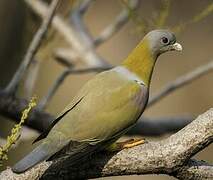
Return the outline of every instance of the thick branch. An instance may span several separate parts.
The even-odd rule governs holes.
[[[213,167],[203,162],[192,160],[188,160],[195,154],[213,142],[213,109],[211,109],[200,116],[187,126],[175,134],[164,140],[157,142],[151,142],[132,148],[123,150],[117,153],[111,154],[100,152],[93,155],[86,160],[74,166],[69,166],[69,159],[53,163],[48,163],[44,162],[22,175],[13,174],[9,168],[1,174],[0,178],[7,177],[22,177],[23,179],[31,177],[31,179],[43,175],[41,179],[58,179],[56,178],[65,179],[90,178],[121,175],[146,174],[165,174],[172,175],[181,179],[192,179],[213,178]]]
[[[55,177],[60,174],[61,177],[73,177],[74,179],[79,178],[91,178],[103,176],[126,175],[136,174],[159,173],[171,174],[173,172],[177,172],[180,168],[182,166],[188,161],[188,159],[201,150],[213,141],[213,108],[199,117],[190,124],[175,134],[166,139],[159,142],[153,142],[133,148],[121,151],[115,155],[106,155],[102,153],[98,155],[94,155],[90,161],[84,161],[84,165],[78,165],[75,167],[69,167],[69,160],[66,160],[63,162],[54,163],[45,173],[43,177],[48,178]],[[65,172],[62,175],[61,172]],[[60,170],[56,170],[60,168]],[[212,176],[213,178],[213,171]]]
[[[35,55],[39,48],[41,44],[41,43],[45,36],[49,26],[51,22],[55,12],[58,4],[59,4],[59,0],[53,0],[50,6],[47,10],[47,12],[45,17],[41,26],[35,35],[26,53],[24,58],[23,61],[18,69],[12,79],[8,85],[6,89],[7,93],[9,93],[14,94],[15,93],[18,86],[26,71],[33,60],[34,55]]]
[[[204,161],[199,161],[192,159],[190,159],[188,163],[182,167],[177,172],[170,174],[175,177],[176,177],[181,180],[195,180],[212,179],[213,177],[213,165],[211,165],[207,163]]]

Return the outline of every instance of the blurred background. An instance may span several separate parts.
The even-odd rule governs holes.
[[[183,45],[183,50],[180,54],[175,52],[163,54],[158,61],[153,76],[151,86],[151,96],[167,83],[192,70],[213,60],[213,5],[212,0],[181,0],[177,1],[171,0],[140,0],[136,10],[129,9],[129,20],[115,35],[98,46],[95,51],[99,56],[103,58],[109,63],[113,65],[117,65],[126,57],[142,38],[147,31],[158,28],[167,28],[176,31],[177,41]],[[34,34],[39,27],[41,19],[30,7],[27,1],[21,1],[5,0],[0,2],[0,87],[3,88],[8,83],[21,61]],[[145,111],[144,116],[149,117],[161,117],[185,115],[199,115],[213,106],[213,74],[209,73],[204,76],[181,88],[149,108]],[[35,93],[40,99],[45,96],[56,79],[66,68],[56,61],[55,55],[58,49],[66,49],[70,48],[64,37],[55,30],[52,27],[36,57],[36,62],[25,78],[25,82],[29,82],[35,77],[29,74],[37,74],[35,81],[30,91],[24,82],[19,91],[19,96],[26,98]],[[128,8],[127,1],[117,0],[95,0],[89,7],[82,18],[88,31],[90,32],[92,37],[97,37],[103,29],[110,25],[124,8]],[[46,110],[56,116],[70,101],[82,85],[89,79],[95,75],[95,73],[87,73],[89,74],[72,75],[68,76],[50,101]],[[24,128],[24,133],[18,145],[9,152],[8,159],[0,170],[4,170],[6,166],[11,165],[32,149],[31,141],[39,134],[35,131]],[[78,6],[82,1],[64,0],[58,10],[60,15],[64,17],[69,21],[68,17],[72,9]],[[1,116],[0,137],[6,138],[15,123]],[[175,179],[165,175],[158,175],[150,176],[144,176],[118,177],[104,178],[106,179]],[[211,145],[195,157],[213,163],[213,146]],[[76,67],[87,67],[83,61],[71,59]],[[149,140],[158,140],[167,137],[169,134],[158,137],[145,137]],[[160,17],[163,22],[159,22]]]

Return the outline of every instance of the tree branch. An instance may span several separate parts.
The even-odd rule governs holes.
[[[148,105],[149,108],[151,106],[174,91],[183,86],[188,84],[194,80],[212,71],[213,71],[213,61],[210,61],[210,62],[197,68],[194,70],[186,74],[179,77],[175,80],[171,82],[170,82],[163,88],[157,94],[150,98]]]
[[[91,0],[85,0],[83,1],[82,1],[80,5],[78,10],[80,14],[80,15],[84,15],[85,13],[88,9],[91,4],[92,3],[95,1]]]
[[[55,60],[66,67],[70,67],[69,68],[72,66],[76,65],[78,60],[78,57],[76,53],[74,52],[73,51],[71,48],[58,48],[54,50],[54,54]]]
[[[33,59],[31,65],[31,67],[29,67],[28,74],[25,80],[24,81],[24,87],[25,97],[28,101],[32,97],[35,86],[35,82],[36,83],[39,72],[40,66],[40,61],[39,61],[34,58]]]
[[[8,169],[1,173],[0,178],[9,177],[17,178],[21,177],[24,179],[31,177],[31,179],[42,176],[41,179],[58,179],[56,178],[65,179],[83,179],[101,177],[109,176],[143,174],[167,174],[183,179],[196,179],[213,178],[213,166],[200,161],[190,160],[189,159],[198,152],[209,145],[213,140],[213,109],[210,110],[199,116],[190,124],[175,134],[164,140],[156,142],[151,142],[128,149],[125,149],[117,153],[111,153],[101,152],[97,153],[80,163],[73,166],[68,165],[70,164],[69,158],[62,161],[50,163],[43,162],[34,168],[23,174],[19,175],[12,173],[10,169]]]
[[[147,144],[130,149],[124,150],[116,154],[100,152],[92,156],[93,161],[85,161],[82,165],[70,166],[69,160],[54,162],[51,166],[51,163],[42,163],[25,174],[16,176],[9,169],[0,174],[0,179],[7,177],[7,179],[23,177],[28,179],[34,177],[40,177],[47,168],[49,169],[43,175],[43,179],[67,177],[75,179],[78,178],[89,178],[106,176],[157,173],[172,175],[181,179],[213,178],[213,167],[205,162],[188,159],[212,142],[213,138],[213,113],[211,109],[182,130],[174,135],[165,140],[158,142],[151,142]],[[32,41],[30,46],[20,67],[7,87],[6,92],[0,91],[0,113],[19,122],[22,110],[26,107],[28,101],[19,99],[13,96],[25,71],[27,70],[45,35],[52,18],[54,28],[63,35],[69,44],[73,47],[72,56],[76,58],[80,57],[90,68],[80,69],[68,69],[63,72],[56,81],[46,96],[40,104],[40,107],[45,107],[67,75],[73,73],[84,73],[97,71],[109,64],[99,57],[95,51],[96,46],[108,39],[116,32],[127,22],[129,14],[123,10],[114,23],[103,31],[99,37],[94,40],[90,35],[83,22],[82,17],[89,5],[91,1],[84,1],[79,8],[71,13],[71,22],[73,26],[70,27],[60,16],[52,17],[59,1],[53,0],[50,9],[44,2],[40,1],[25,0],[34,10],[38,14],[43,18],[43,23]],[[171,118],[167,119],[163,118],[156,121],[144,118],[140,120],[133,133],[159,135],[176,130],[191,122],[191,117],[178,117],[179,120],[175,119],[174,123],[171,123]],[[188,83],[213,69],[213,62],[210,63],[195,70],[180,78],[168,85],[158,94],[151,99],[149,105],[153,104],[176,89]],[[40,131],[45,130],[51,123],[54,117],[49,114],[44,112],[39,107],[30,114],[29,118],[26,122],[26,125]],[[130,2],[138,2],[138,0],[131,0]]]
[[[188,163],[182,167],[178,171],[171,174],[173,176],[181,180],[195,180],[212,179],[213,177],[213,165],[209,165],[211,164],[204,162],[206,161],[199,161],[192,159],[190,159]]]
[[[128,22],[129,18],[129,13],[130,13],[128,8],[124,8],[120,14],[116,17],[115,16],[115,20],[102,31],[99,36],[95,38],[94,42],[94,46],[96,46],[96,47],[100,45],[104,42],[109,39],[115,34]],[[129,6],[133,12],[138,6],[139,2],[138,0],[130,0],[129,2]]]
[[[53,18],[53,28],[64,37],[64,40],[73,48],[73,52],[76,52],[76,57],[80,57],[81,60],[89,66],[99,66],[106,65],[106,62],[101,58],[100,58],[92,47],[88,47],[87,45],[89,41],[87,41],[84,37],[86,36],[82,36],[81,31],[82,33],[84,29],[80,31],[76,31],[74,25],[73,27],[66,23],[61,16],[57,15]],[[25,0],[26,3],[32,8],[34,12],[40,16],[43,19],[46,15],[47,9],[47,5],[43,1]]]
[[[40,102],[38,106],[39,109],[44,109],[50,101],[51,99],[57,91],[64,81],[66,77],[70,75],[71,74],[81,74],[93,72],[99,72],[110,69],[112,67],[104,66],[102,67],[93,67],[89,68],[75,69],[70,68],[63,71],[58,77],[52,86],[49,90],[47,94]]]
[[[47,32],[48,28],[51,23],[53,17],[55,13],[57,7],[59,3],[59,0],[52,0],[52,2],[49,8],[47,9],[47,13],[40,28],[39,28],[32,41],[31,42],[31,43],[20,66],[14,75],[12,79],[6,88],[6,92],[12,94],[14,94],[16,91],[20,82],[24,75],[24,74],[33,60],[33,58],[38,50],[41,44],[41,43],[45,36]]]

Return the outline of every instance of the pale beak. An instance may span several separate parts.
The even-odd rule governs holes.
[[[182,48],[181,44],[177,43],[173,43],[175,44],[171,45],[171,50],[182,51],[183,48]]]

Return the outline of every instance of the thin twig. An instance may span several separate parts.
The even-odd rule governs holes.
[[[113,22],[109,25],[101,32],[99,36],[95,38],[94,42],[94,46],[96,46],[96,47],[100,45],[104,42],[109,39],[115,34],[128,22],[129,18],[129,13],[130,13],[128,8],[124,7],[124,8],[120,14],[116,17],[115,18],[114,22]],[[138,0],[130,0],[129,2],[129,6],[133,12],[138,6],[139,2]]]
[[[56,49],[55,49],[53,53],[54,53],[54,58],[55,56],[56,61],[62,64],[66,63],[68,65],[64,65],[68,67],[69,66],[70,68],[70,65],[74,65],[75,63],[75,66],[78,62],[79,57],[77,55],[71,48],[58,48]]]
[[[78,9],[73,9],[70,14],[70,22],[71,26],[73,29],[74,34],[76,38],[77,38],[79,42],[82,42],[83,46],[82,48],[88,53],[86,56],[93,56],[96,62],[93,66],[108,66],[109,64],[104,60],[96,53],[93,41],[93,37],[91,36],[90,32],[82,19],[82,17]]]
[[[81,15],[85,14],[85,13],[88,9],[92,2],[94,2],[94,0],[83,0],[80,5],[78,10]]]
[[[171,2],[171,0],[162,0],[162,6],[160,11],[159,16],[156,17],[156,28],[162,27],[164,26],[169,15],[170,8]]]
[[[202,20],[208,16],[208,15],[212,15],[213,9],[213,2],[212,2],[209,4],[203,9],[202,10],[201,12],[197,14],[189,20],[183,23],[181,23],[177,25],[172,28],[174,32],[179,33],[183,31],[186,27],[198,22]]]
[[[188,84],[194,80],[212,71],[213,71],[213,61],[210,61],[210,62],[197,68],[194,70],[186,74],[181,76],[175,80],[171,82],[170,82],[163,88],[157,94],[150,98],[150,100],[148,104],[148,107],[152,106],[154,104],[174,91],[183,86]]]
[[[57,7],[59,3],[59,0],[53,0],[51,4],[48,9],[47,14],[42,23],[42,24],[37,32],[34,37],[21,64],[18,69],[14,75],[12,79],[6,88],[6,92],[11,94],[15,94],[16,91],[20,82],[29,66],[31,63],[42,42],[47,32],[48,28],[51,23],[53,17],[55,13]]]
[[[32,96],[33,90],[34,90],[35,84],[36,83],[39,72],[40,66],[40,61],[36,60],[35,59],[34,57],[31,64],[31,65],[27,73],[28,73],[28,75],[25,80],[24,83],[24,89],[25,97],[28,101]]]
[[[56,14],[54,18],[53,19],[53,26],[60,34],[68,44],[72,47],[74,52],[76,52],[76,57],[80,57],[81,60],[89,66],[91,67],[98,66],[106,65],[106,63],[103,58],[99,57],[93,48],[88,48],[87,44],[89,43],[84,41],[85,39],[80,35],[81,31],[80,32],[75,30],[73,26],[64,21],[62,17]],[[25,1],[34,11],[37,14],[43,18],[46,16],[47,4],[42,1],[26,0]]]
[[[111,67],[106,66],[104,67],[93,67],[89,68],[75,69],[67,69],[62,72],[58,77],[52,86],[49,90],[46,96],[39,102],[38,107],[40,109],[44,109],[47,105],[53,96],[57,91],[64,81],[67,76],[71,74],[81,74],[95,72],[99,72],[110,69]]]

